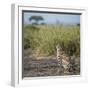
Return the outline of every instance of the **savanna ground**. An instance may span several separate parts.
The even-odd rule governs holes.
[[[73,26],[56,25],[25,25],[23,31],[24,29],[24,66],[23,64],[24,72],[24,77],[31,77],[48,76],[52,76],[69,75],[79,75],[80,73],[80,26],[75,25]],[[61,47],[65,54],[67,54],[70,59],[70,64],[69,73],[67,73],[61,72],[63,73],[58,72],[59,67],[58,66],[58,62],[56,56],[56,47],[57,43]]]

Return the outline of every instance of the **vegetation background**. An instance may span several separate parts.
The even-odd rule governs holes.
[[[64,51],[68,54],[71,55],[75,54],[76,55],[80,55],[80,27],[78,26],[71,26],[55,25],[35,25],[37,26],[33,25],[27,25],[29,26],[25,26],[24,29],[24,49],[31,48],[33,51],[33,53],[37,53],[39,55],[46,55],[44,56],[55,55],[56,53],[56,45],[59,44]]]

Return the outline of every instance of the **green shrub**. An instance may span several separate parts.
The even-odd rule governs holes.
[[[30,48],[30,43],[28,38],[24,38],[24,49]]]

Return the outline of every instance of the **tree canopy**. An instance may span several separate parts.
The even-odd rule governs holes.
[[[34,20],[37,25],[39,21],[44,20],[45,19],[41,16],[32,16],[29,18],[29,22],[30,21]]]

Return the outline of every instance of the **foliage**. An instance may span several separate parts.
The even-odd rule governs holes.
[[[29,18],[29,22],[30,21],[34,20],[36,22],[33,23],[31,23],[37,25],[39,21],[44,20],[42,16],[32,16]]]
[[[78,26],[71,26],[55,25],[35,25],[37,26],[33,25],[29,25],[28,27],[28,25],[24,27],[24,35],[25,41],[24,39],[25,43],[24,41],[25,45],[24,43],[25,50],[27,48],[25,47],[30,48],[33,50],[33,53],[37,53],[39,55],[47,55],[45,56],[55,55],[56,53],[56,45],[59,44],[63,50],[64,51],[68,54],[70,55],[77,54],[75,55],[80,55],[80,27]]]

